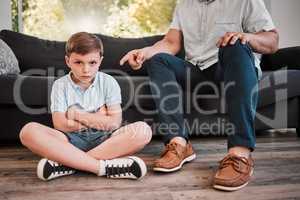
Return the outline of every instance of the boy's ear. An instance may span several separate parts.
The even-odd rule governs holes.
[[[69,58],[66,54],[65,59],[65,61],[68,67],[70,68],[69,63]]]
[[[100,65],[102,62],[104,57],[102,55],[100,58]]]

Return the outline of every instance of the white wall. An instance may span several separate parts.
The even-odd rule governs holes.
[[[300,46],[300,0],[269,0],[271,3],[270,7],[271,9],[271,14],[274,22],[276,26],[279,31],[280,37],[280,47],[299,46]]]
[[[10,0],[1,0],[0,3],[0,30],[5,29],[10,29],[12,28],[11,13],[10,4]]]

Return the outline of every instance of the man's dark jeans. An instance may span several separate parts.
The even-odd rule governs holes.
[[[228,135],[228,148],[236,146],[241,146],[249,148],[252,150],[255,148],[255,136],[254,121],[258,96],[258,84],[257,71],[255,67],[253,54],[249,45],[244,45],[237,41],[236,45],[229,45],[219,49],[219,62],[204,70],[202,70],[190,63],[172,55],[164,53],[160,53],[155,55],[149,60],[144,63],[149,75],[151,83],[150,87],[158,113],[160,127],[159,132],[162,136],[165,144],[169,142],[173,137],[180,136],[188,140],[189,134],[185,125],[183,106],[183,93],[187,88],[187,83],[191,86],[190,89],[193,90],[197,85],[205,81],[209,81],[219,86],[222,81],[227,88],[225,95],[227,112],[229,117],[229,122],[232,123],[235,129],[234,134]],[[177,127],[177,131],[170,130],[175,124]],[[169,128],[161,128],[164,126]]]

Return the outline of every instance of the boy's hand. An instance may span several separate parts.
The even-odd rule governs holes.
[[[106,105],[104,105],[100,107],[98,111],[98,113],[102,114],[100,115],[105,115],[105,117],[108,113],[107,114],[107,109]]]
[[[67,112],[55,112],[51,114],[53,115],[52,116],[54,128],[63,132],[70,132],[77,131],[83,129],[87,129],[88,127],[81,122],[80,122],[73,120],[67,118]]]
[[[81,130],[89,128],[81,123],[74,120],[67,119],[67,125],[66,123],[67,127],[71,127],[73,129],[77,131],[77,130]]]
[[[66,117],[67,119],[77,121],[78,117],[82,111],[80,111],[76,106],[73,106],[69,107],[66,113]]]

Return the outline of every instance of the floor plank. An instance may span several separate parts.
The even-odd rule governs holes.
[[[43,199],[44,200],[71,199],[75,200],[104,199],[141,199],[146,200],[151,199],[182,200],[187,199],[191,200],[196,199],[278,199],[300,199],[300,139],[297,138],[294,130],[281,130],[263,133],[257,136],[257,147],[253,155],[255,159],[255,171],[253,179],[247,187],[242,190],[231,193],[216,191],[211,188],[211,183],[214,172],[217,168],[218,162],[226,154],[226,138],[222,137],[193,137],[192,142],[197,154],[197,159],[193,162],[184,166],[184,169],[176,173],[164,174],[151,172],[152,163],[158,156],[163,147],[162,143],[158,140],[154,140],[141,152],[137,155],[144,159],[148,167],[148,173],[146,177],[140,181],[124,180],[113,180],[97,177],[91,174],[79,172],[74,175],[47,182],[40,181],[36,176],[36,166],[40,157],[33,154],[28,150],[19,145],[9,146],[0,146],[0,199],[27,200]]]

